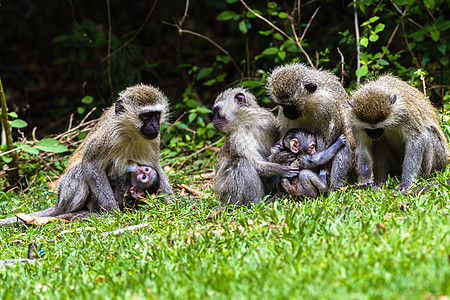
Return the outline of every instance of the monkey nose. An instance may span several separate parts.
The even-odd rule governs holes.
[[[376,139],[380,137],[384,132],[384,128],[376,128],[374,129],[366,128],[365,131],[368,136],[372,139]]]
[[[294,120],[302,116],[303,112],[295,107],[296,106],[288,105],[282,105],[283,111],[283,115],[287,118],[293,120]]]

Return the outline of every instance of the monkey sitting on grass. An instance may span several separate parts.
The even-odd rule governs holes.
[[[140,166],[134,163],[127,168],[128,173],[125,181],[122,177],[112,178],[108,178],[115,194],[115,198],[119,200],[119,206],[122,211],[125,208],[134,208],[140,201],[140,199],[145,197],[146,193],[151,194],[157,193],[157,189],[159,188],[159,177],[155,169],[149,166]]]
[[[213,125],[218,130],[227,134],[225,141],[217,155],[215,167],[214,191],[223,206],[230,204],[242,206],[247,206],[261,202],[262,198],[273,190],[276,184],[276,176],[291,177],[298,175],[298,170],[289,166],[284,166],[267,161],[271,147],[278,138],[279,132],[277,120],[272,113],[258,105],[254,96],[244,88],[232,88],[224,91],[218,96],[213,107],[214,113]]]
[[[82,143],[73,154],[64,173],[59,181],[57,189],[57,204],[42,211],[31,213],[32,216],[45,217],[51,217],[83,210],[87,210],[91,212],[115,212],[120,210],[120,206],[125,190],[118,189],[110,184],[110,179],[126,181],[129,160],[144,166],[152,166],[158,175],[159,180],[158,193],[166,194],[165,201],[168,202],[174,199],[172,189],[165,174],[160,166],[160,124],[164,121],[168,111],[169,102],[165,95],[158,89],[150,85],[135,85],[121,92],[115,104],[107,109]],[[0,220],[0,224],[9,225],[18,222],[16,217]]]
[[[294,128],[287,131],[285,135],[272,147],[272,153],[269,157],[269,161],[284,165],[289,165],[300,170],[298,176],[293,178],[281,178],[281,185],[285,192],[294,196],[306,196],[314,198],[318,197],[320,193],[324,193],[327,189],[328,184],[327,179],[327,171],[323,169],[324,165],[330,162],[334,157],[347,143],[345,136],[341,135],[336,142],[324,151],[317,153],[316,148],[317,143],[315,135],[308,130],[299,128]]]
[[[385,75],[376,80],[370,81],[358,88],[352,95],[352,99],[349,103],[351,107],[350,118],[350,123],[356,143],[356,169],[358,173],[360,185],[366,186],[386,182],[388,174],[401,176],[400,191],[407,191],[412,185],[417,176],[428,177],[432,172],[441,170],[448,164],[449,152],[448,143],[439,123],[435,110],[425,95],[405,82],[389,75]]]

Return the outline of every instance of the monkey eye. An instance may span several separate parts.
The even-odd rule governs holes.
[[[304,88],[310,93],[314,93],[316,91],[317,87],[318,86],[314,83],[310,82],[306,82],[304,85]]]
[[[246,98],[245,100],[245,95],[243,93],[240,93],[236,94],[234,98],[235,98],[235,102],[239,105],[241,105],[245,104]]]
[[[149,168],[145,168],[144,170],[145,172],[149,172],[151,170]]]

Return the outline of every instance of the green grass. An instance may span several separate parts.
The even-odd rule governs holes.
[[[312,299],[437,299],[441,296],[450,294],[449,190],[442,186],[420,196],[403,195],[390,189],[381,192],[349,189],[333,193],[330,197],[309,201],[297,202],[287,198],[268,205],[261,205],[252,209],[237,209],[222,214],[213,219],[206,218],[217,205],[211,190],[206,189],[203,199],[188,196],[180,197],[178,203],[166,205],[155,199],[140,210],[69,223],[54,223],[39,227],[24,227],[0,228],[0,259],[26,257],[28,243],[42,244],[41,257],[36,265],[22,264],[0,267],[0,298],[87,298],[91,299],[118,298],[215,298],[243,299],[305,298]],[[17,208],[15,212],[26,212],[47,207],[56,200],[53,194],[43,198],[45,187],[37,185],[23,198],[3,193],[2,212]],[[150,228],[134,231],[129,231],[119,236],[102,236],[101,233],[144,222],[151,222]],[[78,233],[60,233],[65,230],[89,227],[96,228]],[[191,178],[181,178],[174,174],[173,181],[189,183]],[[437,179],[450,177],[448,170]],[[399,181],[391,181],[389,187],[394,187]]]

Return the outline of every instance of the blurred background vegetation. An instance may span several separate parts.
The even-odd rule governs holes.
[[[275,66],[297,61],[314,67],[329,69],[342,79],[343,84],[350,92],[358,83],[382,73],[393,73],[420,89],[425,90],[431,101],[440,109],[448,109],[450,105],[449,56],[450,39],[449,0],[393,0],[333,1],[320,0],[302,1],[245,1],[241,0],[175,1],[128,1],[118,0],[92,1],[80,0],[76,1],[23,0],[19,1],[2,1],[0,8],[1,31],[0,38],[0,72],[10,112],[16,112],[12,116],[25,121],[26,126],[12,131],[16,137],[38,138],[63,132],[81,122],[93,107],[103,108],[110,105],[119,91],[131,85],[142,82],[159,86],[171,100],[173,115],[162,131],[165,144],[164,157],[173,159],[173,163],[182,166],[189,158],[192,166],[203,167],[204,161],[194,161],[198,152],[210,157],[220,136],[212,127],[210,108],[216,95],[223,89],[238,84],[248,86],[259,98],[264,106],[272,106],[264,90],[266,76]],[[97,108],[89,118],[98,117],[102,110]]]

